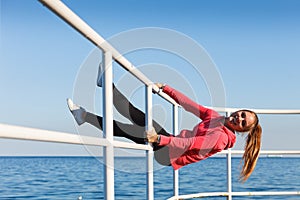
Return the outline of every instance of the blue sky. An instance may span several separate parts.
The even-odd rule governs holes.
[[[300,12],[300,2],[296,0],[232,1],[215,0],[211,1],[120,1],[98,1],[94,0],[84,1],[63,1],[101,35],[106,39],[123,32],[137,28],[152,27],[158,27],[174,30],[191,38],[205,49],[217,67],[222,79],[226,93],[226,106],[233,107],[288,109],[300,109],[300,92],[299,88],[300,62]],[[1,54],[0,81],[1,101],[0,123],[32,127],[67,132],[76,133],[76,127],[67,109],[65,99],[73,96],[74,84],[80,68],[89,54],[95,49],[93,45],[37,1],[1,0]],[[272,116],[260,115],[264,130],[263,143],[263,149],[297,149],[300,138],[300,132],[297,125],[300,121],[300,116],[289,115],[285,116]],[[28,154],[82,154],[83,148],[69,145],[36,143],[22,141],[0,140],[0,150],[2,155]],[[196,91],[196,101],[209,106],[210,101],[207,95],[207,91],[201,92],[191,74],[187,74],[180,61],[176,62],[163,52],[145,52],[141,51],[128,55],[128,59],[135,64],[142,65],[146,63],[166,63],[183,76]],[[182,89],[181,83],[177,82],[171,86]],[[160,81],[165,82],[168,78],[164,79],[162,74]]]

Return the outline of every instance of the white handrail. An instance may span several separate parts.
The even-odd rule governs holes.
[[[231,165],[232,161],[232,156],[230,147],[227,151],[226,157],[227,159],[227,166],[226,164],[227,168],[227,191],[228,193],[227,200],[232,200],[232,163]],[[230,112],[226,112],[226,117],[229,117],[230,116]]]
[[[9,139],[25,140],[47,142],[62,143],[78,145],[101,146],[107,146],[108,144],[107,140],[98,137],[84,136],[71,133],[52,131],[34,128],[4,124],[0,124],[0,138]],[[147,145],[138,144],[130,142],[125,142],[113,140],[113,146],[117,148],[124,148],[142,150],[151,150],[152,148],[151,146]],[[282,155],[300,155],[300,150],[261,150],[259,154]],[[231,150],[231,154],[242,154],[245,152],[242,150]],[[229,150],[224,150],[217,155],[227,154]]]
[[[212,107],[207,107],[213,109],[218,112],[227,112],[231,113],[234,112],[238,110],[245,109],[251,110],[258,114],[300,114],[300,110],[298,109],[264,109],[246,108],[230,108]]]
[[[10,125],[4,124],[0,124],[0,138],[9,139],[25,140],[45,142],[63,143],[70,144],[78,145],[101,146],[108,146],[109,142],[105,139],[97,137],[85,136],[62,132],[45,130],[41,129]],[[113,140],[113,146],[119,148],[123,148],[143,150],[151,150],[152,148],[146,145],[132,143]]]
[[[113,89],[112,85],[113,81],[112,74],[113,69],[112,68],[113,63],[111,51],[106,51],[108,52],[103,52],[103,57],[102,55],[104,71],[103,76],[103,83],[104,83],[102,92],[103,94],[103,105],[102,103],[103,109],[103,131],[105,139],[109,142],[108,146],[103,147],[104,172],[104,186],[105,190],[104,194],[106,200],[113,200],[115,195],[114,186],[115,181],[114,180],[114,151],[113,140],[114,142],[113,135],[113,117],[112,113],[113,107]]]
[[[152,149],[146,152],[147,162],[147,199],[149,200],[153,200],[154,198],[154,166],[154,154]],[[151,85],[145,87],[146,91],[145,90],[146,108],[146,115],[145,117],[146,131],[150,131],[152,129],[153,125],[152,120],[153,122],[152,115],[152,104],[153,106],[152,97],[152,87]],[[149,146],[152,144],[148,144]]]
[[[19,126],[8,125],[4,124],[0,124],[0,138],[12,139],[51,142],[72,144],[83,145],[104,146],[108,146],[108,141],[105,139],[93,137],[76,135],[74,134],[46,130]],[[229,194],[232,196],[255,196],[290,195],[300,195],[300,191],[286,191],[284,192],[223,192],[201,193],[174,196],[168,199],[170,200],[179,199],[184,199],[204,197],[219,196],[229,196]],[[148,145],[142,145],[133,143],[117,141],[113,141],[113,146],[115,147],[136,149],[145,150],[151,150],[152,148]],[[284,150],[286,151],[278,150],[262,150],[259,154],[280,155],[300,155],[300,150]],[[231,150],[231,154],[243,154],[244,150]],[[229,150],[224,150],[218,154],[227,154]]]
[[[73,134],[54,131],[45,130],[34,128],[32,128],[17,126],[2,124],[0,124],[0,138],[12,139],[25,140],[29,140],[47,142],[63,143],[81,145],[102,146],[106,146],[109,144],[108,143],[105,139],[92,137],[88,136],[81,136]]]
[[[158,87],[154,85],[147,77],[138,70],[124,57],[113,47],[107,42],[87,24],[71,10],[60,1],[58,0],[39,0],[51,10],[85,37],[94,44],[98,47],[105,53],[109,52],[112,54],[112,58],[118,63],[146,85],[147,87],[151,88],[151,84],[154,91],[158,92],[159,91]],[[300,114],[300,110],[290,110],[254,109],[250,109],[259,114]],[[229,176],[228,183],[228,193],[218,193],[229,198],[230,200],[233,195],[243,193],[236,193],[231,191],[231,155],[232,153],[230,149],[228,152],[227,150],[228,160],[228,165],[230,168],[228,172]],[[213,108],[219,112],[224,112],[228,113],[233,112],[240,109],[234,108]],[[178,105],[174,100],[164,93],[160,92],[159,95],[170,102],[175,105]],[[107,147],[114,147],[115,143],[113,139],[110,138],[109,140],[105,140]],[[148,199],[153,199],[152,186],[148,187]],[[147,178],[151,179],[150,184],[148,181],[148,186],[153,183],[152,175]],[[147,101],[152,98],[147,97]],[[148,114],[148,118],[152,118]],[[152,92],[149,90],[148,94]],[[178,196],[172,198],[178,198]],[[146,144],[142,146],[147,146]],[[151,151],[151,149],[146,149]],[[60,136],[61,134],[56,135]]]
[[[300,155],[300,150],[261,150],[259,154],[262,155],[269,155],[267,154],[274,155]],[[244,150],[231,150],[231,154],[240,155],[238,154],[243,154],[244,152]],[[228,154],[228,150],[222,150],[224,151],[217,153],[220,154]]]
[[[275,192],[275,191],[273,192],[231,192],[231,195],[234,196],[291,196],[300,195],[300,191]],[[168,198],[168,200],[189,199],[194,198],[212,197],[216,197],[229,196],[229,193],[227,192],[212,192],[208,193],[197,193],[193,194],[181,195],[175,197]]]
[[[178,111],[178,106],[174,105],[173,104],[173,108],[172,112],[173,116],[172,122],[173,120],[173,135],[175,136],[179,134],[179,125],[178,120],[179,122],[178,118],[179,120]],[[173,170],[173,196],[178,196],[179,194],[179,170]]]
[[[159,92],[158,94],[171,103],[177,106],[177,104],[174,100],[164,93],[160,92],[158,87],[151,81],[141,72],[130,62],[124,57],[111,45],[101,36],[95,31],[85,22],[71,10],[62,2],[59,0],[38,0],[43,4],[51,10],[58,16],[94,44],[104,52],[111,52],[113,59],[125,69],[129,71],[133,75],[146,85],[148,86],[152,85],[154,91]]]

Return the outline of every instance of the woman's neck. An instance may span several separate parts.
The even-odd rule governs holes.
[[[235,133],[235,129],[234,131],[228,124],[230,123],[229,119],[230,121],[229,117],[225,117],[224,122],[224,126],[230,130],[234,133]]]

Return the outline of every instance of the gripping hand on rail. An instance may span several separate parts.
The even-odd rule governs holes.
[[[154,128],[152,128],[152,129],[146,132],[147,135],[147,139],[149,143],[154,143],[159,141],[159,136],[156,132]]]
[[[157,91],[153,89],[153,93],[157,94],[158,93],[162,91],[166,84],[160,83],[157,83],[153,84],[157,87],[158,87],[159,90]]]

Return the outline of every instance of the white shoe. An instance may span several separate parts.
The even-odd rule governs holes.
[[[102,79],[104,71],[103,70],[103,65],[102,61],[99,65],[98,72],[97,81],[97,85],[98,87],[102,87],[103,77]]]
[[[67,102],[68,107],[77,123],[79,125],[83,124],[85,121],[86,114],[86,110],[83,108],[73,103],[71,99],[69,99],[68,97]]]

